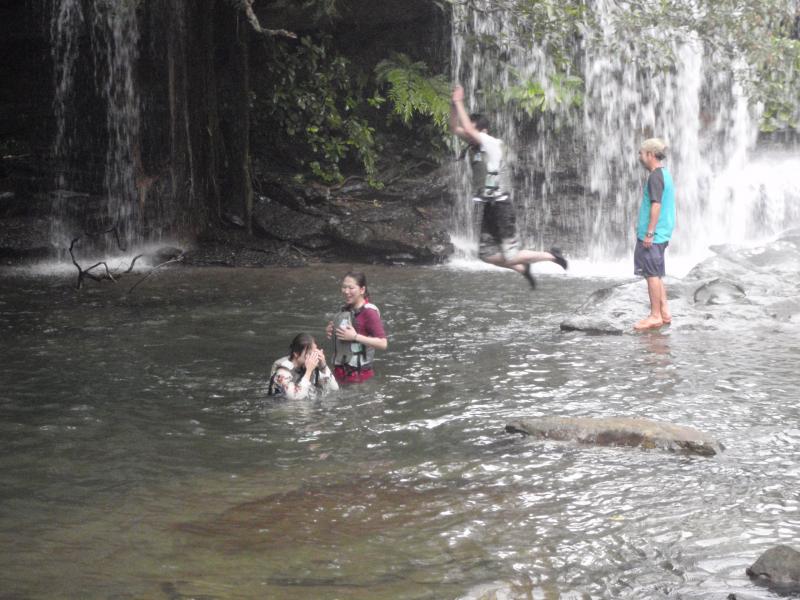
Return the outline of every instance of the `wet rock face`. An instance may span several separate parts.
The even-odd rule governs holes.
[[[43,259],[56,253],[57,249],[50,240],[50,224],[47,219],[36,217],[28,218],[20,217],[2,218],[2,227],[0,227],[0,262],[11,265],[36,259]]]
[[[595,418],[546,417],[538,419],[525,419],[511,422],[505,426],[508,433],[520,433],[548,439],[606,446],[625,446],[649,449],[657,448],[706,456],[712,456],[724,450],[722,444],[707,434],[690,427],[645,419],[617,417]]]
[[[746,569],[746,574],[752,579],[781,593],[795,594],[800,593],[800,553],[787,545],[778,545],[767,550],[759,557],[753,565]]]
[[[800,233],[791,230],[779,239],[761,248],[739,248],[728,245],[712,247],[717,254],[696,265],[683,279],[665,278],[670,308],[673,318],[670,328],[714,330],[734,326],[752,327],[755,322],[765,326],[789,327],[800,323],[800,303],[797,299],[800,289],[796,275],[800,268]],[[592,334],[614,334],[633,333],[632,325],[650,311],[646,284],[643,279],[600,290],[591,295],[583,305],[560,324],[563,331],[580,331]]]
[[[269,239],[282,241],[310,252],[325,251],[330,258],[353,259],[368,262],[429,264],[443,261],[454,251],[446,230],[449,207],[445,179],[435,172],[425,177],[410,179],[401,179],[381,190],[376,190],[359,181],[334,189],[316,186],[283,185],[273,182],[268,188],[270,194],[259,199],[254,209],[254,229],[257,235]]]
[[[258,233],[283,241],[295,243],[308,248],[321,248],[331,244],[325,233],[327,221],[324,216],[309,214],[295,210],[267,197],[258,200],[254,208],[253,217],[254,227]]]

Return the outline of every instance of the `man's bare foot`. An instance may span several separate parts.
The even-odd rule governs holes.
[[[639,321],[634,325],[634,329],[638,331],[643,331],[658,328],[664,325],[663,319],[651,315]]]
[[[662,321],[664,325],[668,325],[671,324],[672,318],[671,314],[662,312],[661,315]]]

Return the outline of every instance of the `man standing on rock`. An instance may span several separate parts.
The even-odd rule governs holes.
[[[558,248],[551,248],[550,252],[538,252],[521,248],[516,225],[516,216],[505,179],[503,160],[503,141],[488,134],[489,124],[485,116],[478,114],[468,115],[464,106],[464,89],[457,85],[452,94],[450,128],[453,133],[468,143],[472,173],[474,208],[481,223],[479,249],[479,257],[485,262],[517,271],[527,279],[531,286],[535,288],[535,279],[531,273],[530,264],[542,261],[552,261],[566,270],[568,264]]]
[[[646,278],[650,303],[650,314],[636,323],[633,329],[640,331],[658,328],[671,322],[671,315],[668,307],[666,289],[662,279],[665,274],[665,252],[671,238],[675,223],[675,192],[672,177],[662,162],[666,156],[667,147],[663,140],[655,137],[644,141],[639,150],[639,161],[649,174],[643,190],[643,195],[639,211],[637,227],[637,239],[634,257],[634,273]]]

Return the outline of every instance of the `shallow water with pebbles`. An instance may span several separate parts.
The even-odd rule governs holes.
[[[367,268],[373,300],[381,309],[390,337],[389,351],[379,354],[376,380],[313,402],[288,403],[265,398],[267,368],[299,330],[322,335],[327,317],[338,308],[341,265],[292,270],[180,270],[159,273],[127,295],[128,286],[91,283],[78,294],[68,276],[0,274],[0,479],[0,587],[8,597],[31,598],[114,598],[437,599],[448,598],[721,598],[732,592],[768,599],[770,593],[752,586],[743,572],[767,546],[800,538],[800,418],[796,389],[800,344],[794,334],[752,326],[710,331],[671,329],[642,335],[600,336],[560,332],[558,323],[607,281],[544,274],[535,293],[515,274],[442,268]],[[638,416],[693,426],[723,441],[727,451],[714,458],[526,439],[504,434],[504,423],[517,417],[540,416]]]

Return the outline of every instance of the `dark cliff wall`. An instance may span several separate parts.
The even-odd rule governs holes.
[[[258,123],[251,118],[256,82],[252,74],[262,72],[274,57],[231,0],[145,0],[139,4],[140,44],[135,78],[141,105],[141,127],[130,148],[136,187],[131,193],[135,224],[142,238],[195,237],[210,229],[227,227],[233,219],[251,233],[256,189],[274,186],[275,177],[291,178],[284,165],[270,159],[288,152],[269,135],[253,135]],[[52,255],[47,222],[52,219],[57,171],[66,167],[70,203],[70,227],[77,230],[108,226],[114,217],[103,216],[106,131],[106,110],[94,79],[90,35],[84,32],[79,41],[82,53],[76,69],[75,99],[77,144],[58,166],[54,161],[54,72],[50,42],[51,13],[56,0],[0,0],[0,75],[5,84],[0,88],[0,257]],[[264,28],[282,28],[316,39],[331,39],[332,49],[369,75],[378,61],[397,51],[444,71],[448,63],[447,15],[431,0],[339,0],[335,17],[319,19],[297,8],[301,3],[278,0],[255,3]],[[407,134],[377,117],[370,123],[394,136]],[[82,0],[85,13],[90,14],[94,0]],[[252,156],[262,156],[254,176]]]
[[[52,95],[52,79],[48,41],[46,34],[48,24],[37,4],[19,0],[1,0],[0,5],[0,50],[3,58],[0,62],[0,81],[4,82],[0,88],[0,154],[4,158],[0,164],[0,174],[4,179],[3,190],[7,192],[12,183],[6,180],[11,174],[11,163],[31,154],[46,157],[51,143],[52,119],[51,101]],[[14,184],[22,187],[25,182],[19,181]],[[31,178],[36,173],[28,173],[26,177]],[[16,176],[25,178],[21,173]]]

